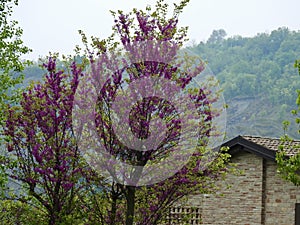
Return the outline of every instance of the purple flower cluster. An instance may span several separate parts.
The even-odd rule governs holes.
[[[75,92],[81,76],[83,76],[82,70],[74,63],[70,64],[71,75],[67,74],[62,70],[56,69],[56,59],[50,57],[47,63],[42,65],[48,70],[43,83],[38,83],[23,93],[23,97],[19,106],[10,108],[8,118],[6,121],[5,134],[11,140],[8,144],[8,151],[12,152],[17,158],[18,164],[13,170],[14,179],[24,182],[27,184],[31,194],[48,210],[58,216],[59,212],[67,207],[70,200],[73,196],[70,191],[79,185],[82,174],[82,169],[80,165],[80,155],[77,148],[72,128],[72,109]]]
[[[180,36],[175,42],[175,37],[177,30],[178,18],[172,18],[168,20],[161,21],[159,18],[151,16],[146,14],[142,11],[134,11],[135,17],[138,24],[139,25],[133,28],[135,20],[130,17],[130,14],[124,14],[121,12],[119,12],[119,16],[115,19],[115,26],[117,31],[120,36],[120,40],[124,46],[129,44],[133,42],[142,41],[158,40],[163,41],[168,41],[176,43],[181,45],[183,40],[184,36]]]

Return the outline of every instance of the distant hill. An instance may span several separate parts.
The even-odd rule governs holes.
[[[293,120],[290,111],[296,108],[296,90],[300,88],[300,78],[297,71],[293,66],[296,59],[300,59],[300,32],[291,31],[287,28],[283,27],[268,33],[257,34],[254,38],[247,38],[239,36],[226,38],[226,33],[223,29],[214,31],[206,43],[202,42],[189,48],[194,52],[207,61],[210,68],[220,81],[221,85],[223,89],[226,102],[229,106],[228,111],[228,118],[227,129],[228,137],[232,137],[241,134],[260,135],[264,136],[279,137],[283,134],[282,121],[286,119]],[[295,125],[290,127],[289,133],[294,137],[297,133]]]
[[[228,113],[227,134],[228,138],[242,134],[257,135],[275,137],[279,137],[283,134],[282,121],[286,119],[293,120],[290,111],[296,107],[295,101],[297,95],[295,90],[300,89],[300,78],[297,71],[293,66],[296,59],[300,59],[300,32],[291,31],[287,28],[282,27],[269,33],[261,33],[252,38],[237,36],[227,38],[224,30],[215,30],[207,41],[187,48],[208,62],[210,68],[218,78],[223,89],[226,102],[229,106],[227,113]],[[45,72],[35,64],[25,69],[25,86],[31,80],[41,79]],[[289,133],[295,137],[297,130],[296,125],[290,127]]]

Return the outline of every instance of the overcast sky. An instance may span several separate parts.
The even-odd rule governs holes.
[[[142,0],[36,0],[19,0],[19,6],[14,9],[14,16],[19,22],[24,31],[23,39],[26,45],[33,49],[32,53],[25,58],[34,59],[47,55],[49,51],[54,52],[59,52],[65,54],[71,54],[75,46],[81,43],[78,31],[80,29],[86,32],[86,34],[104,38],[111,34],[111,28],[113,19],[108,10],[116,10],[120,9],[126,12],[134,8],[143,9],[148,5],[155,5],[155,0],[144,1]],[[180,25],[185,26],[189,26],[189,39],[198,42],[207,40],[213,30],[219,29],[223,29],[227,32],[228,36],[240,35],[245,36],[253,36],[258,33],[269,32],[280,27],[284,26],[296,31],[300,30],[300,0],[190,0],[189,6],[188,4],[180,18]],[[169,1],[168,2],[179,2],[179,0]]]

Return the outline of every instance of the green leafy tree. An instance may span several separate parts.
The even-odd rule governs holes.
[[[24,46],[21,38],[23,31],[20,27],[17,26],[18,22],[14,20],[10,20],[13,10],[14,6],[18,5],[18,0],[2,0],[0,3],[0,109],[2,113],[4,104],[10,101],[15,99],[16,95],[11,88],[22,81],[23,76],[14,76],[12,72],[16,71],[19,72],[23,70],[25,65],[29,63],[20,59],[21,56],[31,51],[28,47]],[[1,115],[0,119],[3,119],[3,115]]]
[[[276,158],[278,166],[278,170],[281,174],[283,178],[293,183],[297,186],[300,186],[300,145],[289,147],[293,153],[293,155],[287,155],[286,149],[285,149],[288,144],[285,144],[292,141],[293,140],[286,135],[285,134],[282,138],[283,143],[280,147],[279,151],[277,154]],[[297,97],[296,103],[298,107],[298,109],[292,111],[293,114],[298,117],[294,120],[298,126],[298,133],[300,133],[300,121],[299,114],[298,114],[300,110],[300,90],[298,90],[298,99]],[[295,66],[298,70],[300,76],[300,60],[295,61]],[[286,130],[289,125],[289,121],[286,121],[282,124],[284,124],[284,129]]]
[[[210,37],[209,38],[207,42],[209,44],[218,44],[222,43],[227,34],[226,35],[226,31],[223,29],[219,29],[221,30],[214,30]]]

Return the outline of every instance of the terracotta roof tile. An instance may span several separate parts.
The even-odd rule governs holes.
[[[278,138],[257,137],[254,136],[242,136],[242,138],[257,144],[265,147],[271,150],[276,151],[277,151],[279,146],[282,145],[284,146],[284,151],[286,151],[287,155],[291,156],[296,154],[299,153],[300,153],[300,141],[298,140],[283,142]]]

